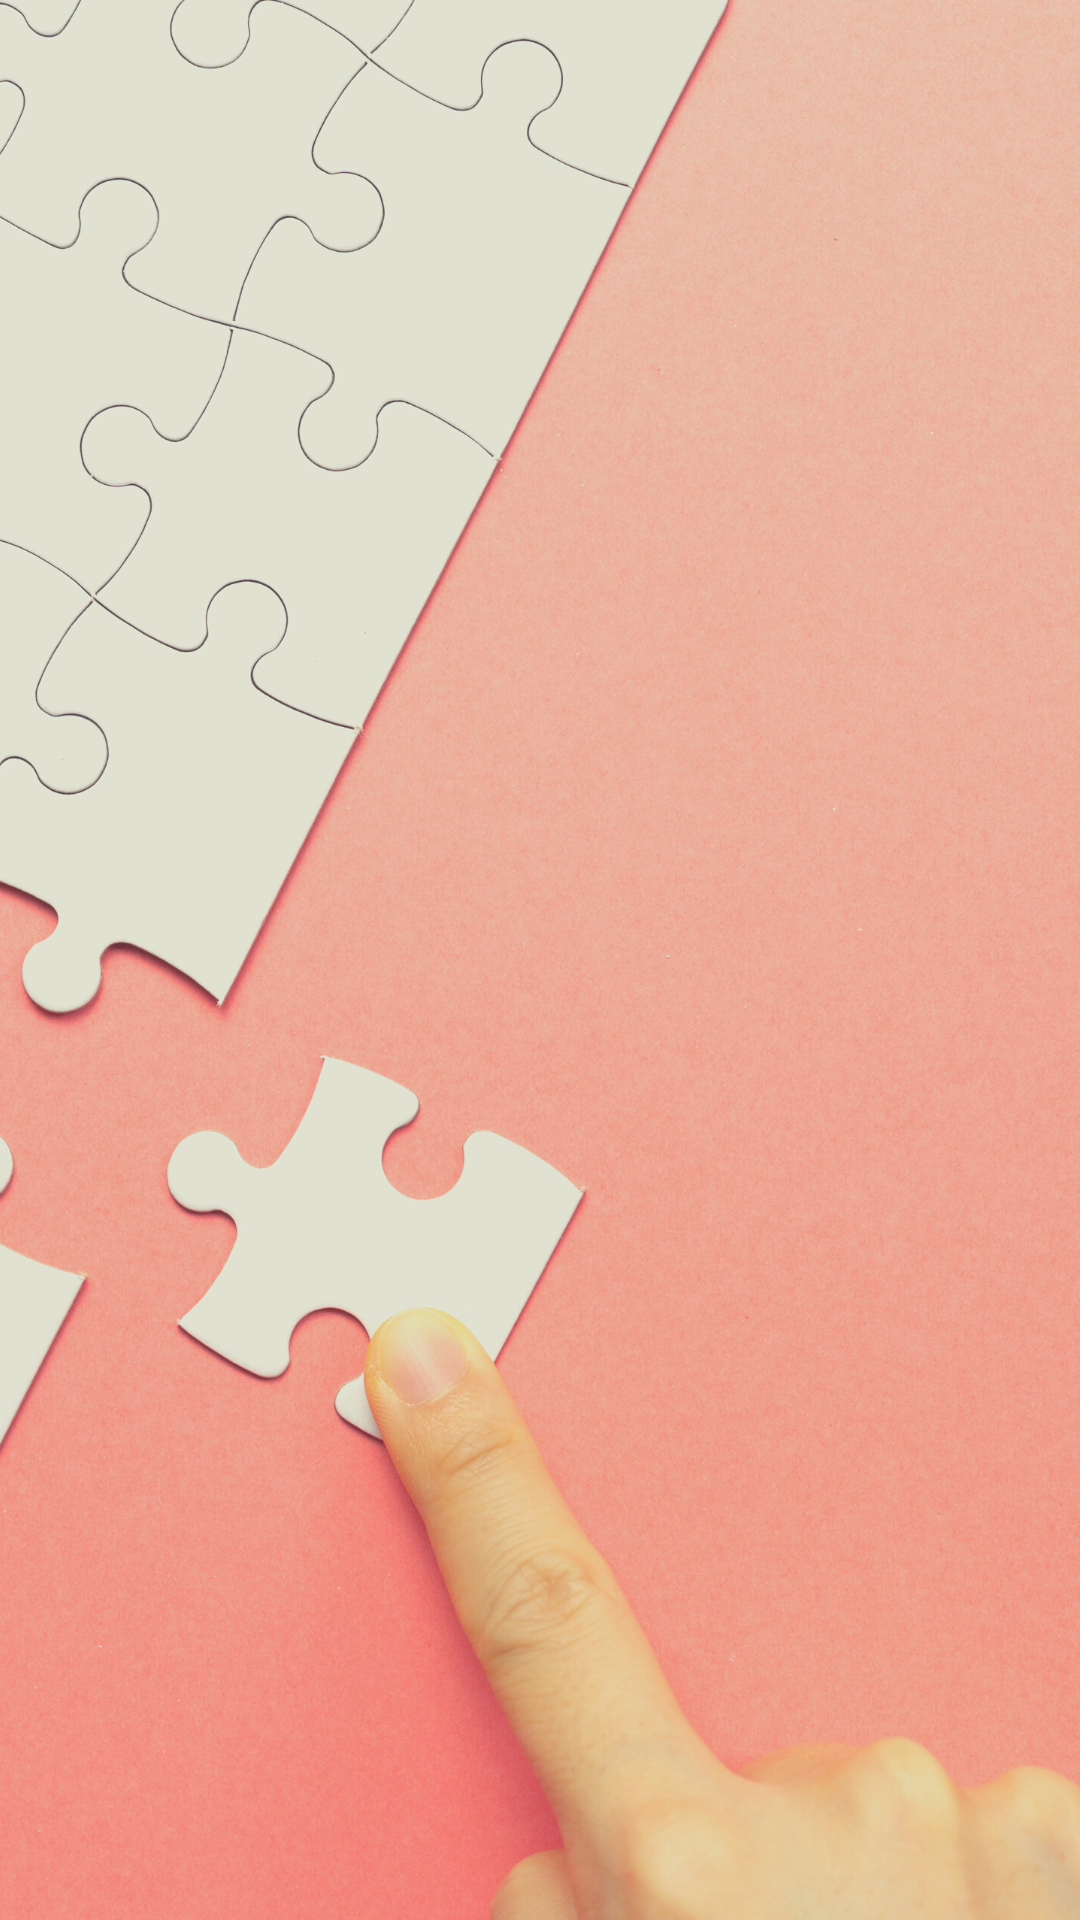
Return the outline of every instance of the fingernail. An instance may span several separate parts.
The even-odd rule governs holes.
[[[385,1382],[403,1402],[416,1406],[431,1401],[461,1379],[468,1365],[468,1357],[446,1322],[437,1314],[426,1311],[411,1311],[394,1316],[381,1332],[377,1353],[378,1370]]]

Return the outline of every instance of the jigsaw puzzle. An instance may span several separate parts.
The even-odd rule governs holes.
[[[194,433],[178,444],[163,441],[142,415],[124,407],[97,416],[84,437],[84,457],[93,473],[112,484],[143,483],[153,503],[147,531],[102,598],[111,609],[147,633],[185,648],[201,637],[210,596],[228,579],[247,578],[271,583],[287,607],[290,633],[279,653],[261,663],[255,680],[266,692],[320,718],[360,727],[490,476],[493,462],[469,437],[412,405],[388,403],[379,415],[378,443],[369,460],[347,473],[327,473],[304,456],[296,428],[305,405],[326,387],[328,372],[321,363],[278,342],[237,332],[217,392]]]
[[[121,940],[147,949],[223,998],[375,698],[472,511],[617,219],[633,181],[723,8],[679,0],[665,10],[610,0],[255,0],[27,0],[22,10],[0,3],[0,400],[5,431],[0,456],[0,879],[54,905],[61,924],[25,961],[26,990],[57,1012],[93,997],[104,947]]]
[[[63,637],[89,603],[86,594],[62,572],[20,548],[0,540],[0,689],[0,760],[25,759],[45,785],[59,792],[72,793],[94,784],[104,769],[108,749],[102,732],[91,720],[74,712],[52,713],[39,704],[38,687],[47,666]]]
[[[370,64],[353,80],[330,114],[317,143],[316,159],[330,171],[358,169],[376,182],[386,208],[382,228],[371,246],[347,256],[319,248],[297,221],[279,223],[252,265],[237,311],[238,321],[316,352],[334,368],[334,386],[305,416],[300,438],[311,459],[331,469],[353,465],[371,450],[379,406],[391,396],[407,399],[471,434],[494,455],[503,451],[625,205],[626,191],[559,165],[529,143],[528,125],[559,91],[559,68],[550,54],[534,44],[500,48],[485,67],[483,99],[470,111],[451,111],[406,88]]]
[[[224,362],[229,329],[191,317],[133,290],[123,278],[124,263],[153,236],[158,215],[150,194],[130,181],[113,180],[94,187],[81,204],[77,237],[67,248],[47,244],[0,219],[0,283],[6,291],[0,330],[0,415],[4,425],[0,466],[0,536],[44,555],[92,592],[114,572],[137,541],[146,517],[145,499],[94,484],[83,464],[80,448],[83,431],[94,412],[123,401],[146,411],[162,433],[171,437],[187,434],[210,398]]]
[[[530,136],[537,147],[566,164],[630,187],[635,183],[724,10],[723,0],[624,0],[415,0],[377,52],[383,68],[436,100],[462,109],[474,106],[487,82],[483,64],[494,48],[514,39],[534,40],[549,48],[559,62],[563,82],[557,98],[531,127]]]
[[[222,1000],[239,969],[353,741],[352,731],[308,718],[265,696],[251,683],[252,664],[282,639],[286,617],[278,599],[265,586],[241,581],[224,588],[211,604],[205,644],[182,653],[149,640],[94,603],[76,622],[43,677],[42,696],[54,707],[94,712],[109,743],[109,762],[101,778],[84,793],[65,797],[45,789],[24,763],[10,761],[0,768],[0,880],[54,906],[58,927],[26,956],[23,975],[28,995],[48,1011],[68,1011],[91,1000],[100,985],[102,953],[113,943],[127,942],[165,959]]]
[[[254,8],[250,46],[241,61],[217,71],[202,71],[180,57],[169,34],[173,0],[82,0],[70,23],[54,39],[39,38],[17,14],[0,12],[0,74],[20,85],[25,109],[0,156],[0,214],[42,239],[68,246],[78,231],[78,209],[89,187],[119,175],[147,187],[160,213],[160,227],[128,272],[133,285],[182,309],[219,320],[231,320],[245,272],[273,222],[286,214],[305,219],[323,244],[349,248],[369,241],[381,221],[381,203],[370,183],[353,176],[333,178],[315,166],[311,148],[324,117],[361,62],[355,48],[300,10],[268,0]]]
[[[172,37],[181,54],[196,65],[211,67],[222,66],[238,58],[248,45],[252,0],[181,0],[172,20]],[[373,54],[403,16],[413,0],[304,0],[305,11],[351,41],[359,49]]]
[[[217,1133],[194,1134],[177,1146],[167,1176],[174,1198],[192,1211],[226,1211],[237,1224],[237,1243],[206,1295],[179,1323],[184,1330],[233,1363],[264,1377],[278,1377],[288,1367],[290,1337],[299,1320],[316,1309],[337,1308],[353,1315],[370,1334],[388,1315],[417,1305],[444,1309],[468,1325],[495,1359],[581,1200],[581,1191],[535,1155],[492,1133],[473,1133],[464,1145],[464,1169],[455,1187],[439,1198],[416,1201],[403,1195],[386,1180],[381,1157],[390,1134],[413,1119],[419,1108],[414,1094],[373,1072],[327,1057],[305,1116],[279,1159],[270,1168],[252,1168],[227,1138]],[[341,1388],[335,1404],[343,1418],[378,1438],[361,1377]]]
[[[85,1278],[52,1269],[0,1245],[0,1442],[4,1438],[73,1303]],[[13,1159],[7,1143],[0,1138],[0,1194],[7,1189],[13,1174]]]

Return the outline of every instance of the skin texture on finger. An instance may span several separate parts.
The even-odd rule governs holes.
[[[605,1853],[618,1848],[611,1827],[632,1817],[632,1808],[681,1782],[688,1795],[717,1792],[730,1777],[684,1720],[651,1649],[609,1568],[581,1531],[546,1471],[534,1442],[491,1361],[469,1332],[447,1316],[428,1312],[399,1315],[379,1329],[370,1343],[365,1372],[367,1395],[392,1458],[421,1515],[460,1620],[551,1802],[577,1871],[578,1842],[586,1837]]]
[[[560,1850],[530,1856],[513,1869],[496,1894],[490,1909],[491,1920],[579,1920],[564,1855]]]
[[[739,1769],[739,1777],[760,1783],[779,1784],[803,1780],[839,1763],[856,1751],[852,1746],[838,1743],[818,1743],[799,1746],[759,1757]]]

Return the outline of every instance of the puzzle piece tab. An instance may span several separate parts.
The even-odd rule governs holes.
[[[260,688],[308,713],[357,727],[362,724],[491,474],[494,463],[470,438],[415,407],[387,404],[379,417],[378,445],[368,461],[346,473],[328,473],[306,458],[297,440],[297,422],[306,403],[327,385],[324,365],[275,341],[237,332],[215,398],[192,435],[175,445],[160,438],[140,414],[121,408],[98,416],[84,438],[84,456],[92,472],[109,483],[144,483],[154,504],[147,531],[102,599],[125,619],[171,645],[192,646],[204,630],[206,604],[222,582],[242,578],[266,581],[278,591],[288,611],[289,633],[283,649],[261,663],[256,676]]]
[[[84,1278],[55,1270],[0,1246],[0,1442],[4,1438],[82,1285]],[[13,1162],[7,1143],[0,1139],[0,1194],[5,1190],[12,1176]]]
[[[370,64],[353,80],[326,121],[315,154],[326,168],[359,168],[377,185],[386,208],[382,228],[370,247],[346,256],[321,250],[296,221],[283,222],[271,233],[251,269],[237,311],[238,321],[317,353],[334,368],[334,386],[305,415],[300,438],[311,459],[333,469],[363,460],[373,443],[377,410],[388,397],[402,397],[465,430],[496,456],[504,449],[626,203],[626,190],[562,167],[529,143],[529,122],[559,91],[559,66],[540,46],[520,44],[499,49],[486,63],[483,100],[470,111],[452,111],[399,84]]]
[[[309,1107],[289,1145],[271,1167],[258,1169],[243,1161],[232,1142],[215,1132],[192,1135],[178,1146],[168,1166],[169,1187],[180,1204],[196,1211],[224,1210],[237,1222],[238,1240],[216,1281],[179,1324],[202,1343],[252,1373],[274,1378],[288,1367],[290,1337],[299,1320],[316,1309],[337,1308],[354,1316],[370,1334],[390,1314],[412,1307],[438,1308],[467,1323],[495,1359],[581,1200],[581,1191],[535,1155],[492,1133],[474,1133],[465,1143],[463,1172],[456,1186],[440,1198],[415,1201],[391,1186],[382,1169],[382,1154],[390,1134],[416,1116],[416,1096],[373,1072],[327,1058]],[[361,1377],[342,1388],[335,1403],[342,1417],[378,1438]]]
[[[59,914],[58,928],[28,954],[22,974],[28,994],[47,1011],[66,1011],[89,1002],[99,987],[101,954],[112,944],[124,941],[166,960],[222,1000],[230,987],[352,743],[352,732],[300,715],[262,694],[251,682],[252,664],[281,639],[285,611],[268,588],[242,581],[225,588],[211,604],[206,643],[186,654],[152,642],[95,604],[74,625],[43,678],[42,695],[51,705],[94,713],[109,740],[109,762],[101,779],[84,793],[64,797],[42,787],[26,764],[11,761],[0,769],[0,880],[51,904]]]
[[[50,714],[38,701],[38,685],[52,655],[88,603],[86,594],[68,576],[20,548],[0,540],[0,686],[4,691],[0,710],[0,762],[15,758],[27,761],[45,785],[59,792],[73,793],[91,785],[102,774],[107,758],[107,743],[99,728],[89,719],[77,713]]]
[[[630,187],[635,183],[724,11],[724,0],[562,0],[415,0],[378,52],[378,61],[385,69],[436,100],[460,108],[472,107],[481,94],[483,64],[494,48],[514,39],[536,40],[552,51],[562,68],[563,84],[557,99],[530,128],[533,144],[564,163]]]
[[[172,21],[172,37],[183,57],[198,66],[218,67],[237,59],[248,45],[252,0],[181,0]],[[364,51],[373,53],[406,13],[411,0],[304,0],[304,10]]]
[[[0,75],[19,84],[25,97],[25,110],[0,156],[0,214],[41,238],[66,246],[76,238],[80,201],[95,182],[119,176],[140,182],[152,193],[160,214],[160,229],[128,271],[133,285],[174,305],[218,320],[231,319],[245,272],[274,220],[290,214],[308,221],[321,242],[346,248],[367,242],[381,220],[381,203],[369,183],[353,177],[331,178],[315,166],[310,149],[325,115],[361,61],[356,49],[293,6],[261,3],[253,11],[251,44],[241,61],[216,71],[199,70],[179,55],[169,34],[173,0],[82,0],[68,27],[53,39],[38,38],[16,15],[0,16]]]
[[[123,276],[124,262],[152,237],[158,216],[151,195],[128,180],[112,180],[92,188],[81,205],[77,240],[65,248],[47,244],[0,219],[0,283],[7,291],[0,329],[0,418],[4,424],[0,463],[0,537],[45,555],[91,591],[108,579],[137,541],[147,514],[143,497],[94,485],[83,464],[79,443],[89,419],[101,409],[124,401],[146,411],[163,434],[174,438],[187,433],[208,401],[223,366],[229,339],[229,328],[193,318],[130,288]]]

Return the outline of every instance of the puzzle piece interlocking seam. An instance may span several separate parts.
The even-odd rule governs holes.
[[[245,271],[274,222],[287,214],[306,220],[322,244],[349,249],[369,242],[382,220],[381,200],[370,182],[353,175],[333,178],[316,165],[311,148],[328,110],[362,62],[355,47],[301,11],[267,0],[254,9],[251,43],[242,60],[210,72],[179,57],[169,32],[174,0],[83,0],[67,27],[52,40],[35,36],[18,15],[0,16],[0,74],[21,88],[26,105],[0,156],[0,214],[41,238],[66,245],[75,237],[79,204],[91,185],[118,176],[139,182],[152,194],[160,212],[159,230],[128,272],[132,285],[179,308],[220,321],[231,320]]]
[[[25,763],[10,760],[0,770],[0,880],[53,905],[59,924],[26,958],[22,979],[31,998],[48,1011],[68,1011],[89,1002],[100,985],[102,953],[122,941],[165,959],[221,1000],[231,986],[353,742],[353,731],[298,714],[261,693],[251,681],[252,664],[279,643],[286,617],[278,597],[258,582],[233,582],[211,601],[204,644],[184,653],[149,640],[95,602],[78,618],[43,678],[42,693],[51,706],[94,710],[110,746],[104,775],[84,793],[61,796],[42,787]]]
[[[54,37],[66,28],[81,0],[42,0],[23,0],[23,4],[15,4],[13,0],[0,0],[0,14],[9,11],[18,15],[34,33],[41,37]]]
[[[0,1438],[2,1442],[82,1286],[84,1277],[55,1270],[0,1245]],[[7,1188],[13,1174],[13,1159],[7,1143],[0,1138],[0,1194]]]
[[[358,728],[363,722],[493,470],[494,461],[468,436],[413,405],[389,403],[381,410],[377,443],[369,459],[347,473],[328,473],[307,459],[298,441],[298,422],[309,401],[327,388],[326,365],[280,342],[238,330],[233,337],[222,379],[196,430],[180,443],[165,442],[141,414],[123,407],[99,415],[87,429],[82,452],[89,470],[108,484],[143,486],[153,504],[146,530],[134,552],[101,597],[112,610],[143,632],[177,647],[191,647],[204,630],[206,605],[223,581],[240,577],[272,583],[289,611],[289,639],[256,671],[258,688],[302,712]]]
[[[372,446],[378,408],[396,394],[470,434],[495,456],[503,451],[625,207],[627,191],[561,166],[530,144],[527,127],[559,90],[559,66],[542,47],[521,43],[500,48],[485,64],[483,98],[467,112],[445,108],[367,64],[328,114],[315,155],[329,170],[360,170],[376,184],[386,210],[381,230],[371,246],[347,255],[321,250],[295,220],[278,223],[251,266],[237,309],[237,322],[314,352],[334,368],[333,386],[305,412],[300,439],[311,460],[334,470],[362,461]]]
[[[102,775],[109,749],[102,730],[86,714],[50,709],[40,696],[42,680],[64,637],[90,602],[85,592],[62,571],[12,543],[0,539],[0,703],[0,765],[11,758],[26,761],[43,784],[58,793],[76,793],[90,786]]]
[[[41,240],[0,218],[0,284],[7,290],[0,330],[0,416],[4,424],[0,468],[0,536],[48,558],[93,594],[112,574],[139,540],[146,517],[142,497],[94,485],[81,456],[81,437],[93,414],[123,401],[145,411],[163,435],[177,439],[190,431],[209,400],[224,367],[230,328],[193,317],[131,288],[124,276],[125,264],[151,240],[159,220],[154,200],[145,189],[127,180],[110,180],[91,189],[80,204],[76,240],[62,247]]]
[[[182,56],[196,66],[216,68],[237,60],[246,49],[250,36],[250,17],[258,0],[182,0],[171,20],[173,41]],[[374,53],[398,24],[413,0],[304,0],[301,9],[352,43],[359,52]],[[277,0],[281,4],[292,4],[294,0]]]
[[[218,1277],[179,1325],[204,1345],[254,1374],[275,1378],[288,1367],[291,1334],[302,1317],[320,1308],[349,1312],[370,1333],[392,1313],[417,1305],[443,1309],[468,1325],[495,1359],[581,1201],[581,1190],[532,1153],[492,1133],[473,1133],[465,1143],[463,1171],[456,1185],[440,1198],[418,1201],[403,1196],[385,1177],[381,1156],[391,1134],[414,1118],[419,1106],[414,1094],[373,1072],[326,1057],[308,1109],[289,1144],[270,1168],[250,1167],[227,1138],[214,1132],[191,1135],[176,1148],[168,1167],[169,1190],[192,1211],[225,1211],[237,1225],[237,1241]],[[336,1403],[340,1416],[378,1438],[361,1378],[341,1388]]]
[[[635,183],[723,13],[724,0],[620,0],[415,0],[377,52],[385,70],[434,99],[459,108],[471,108],[480,96],[483,64],[494,48],[511,40],[533,40],[550,49],[560,66],[563,81],[557,97],[531,128],[529,137],[539,149],[567,165],[630,188]]]

